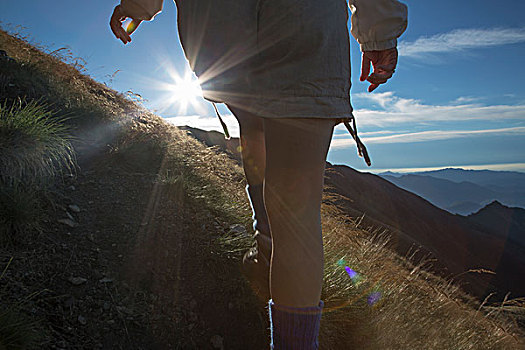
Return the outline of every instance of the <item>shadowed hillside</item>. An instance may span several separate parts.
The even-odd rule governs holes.
[[[372,226],[387,227],[392,236],[392,248],[402,255],[409,254],[411,249],[420,247],[420,255],[429,252],[437,259],[434,264],[435,270],[447,274],[458,276],[458,280],[465,282],[462,287],[482,299],[492,292],[497,292],[500,299],[504,298],[508,291],[515,296],[525,296],[525,255],[519,253],[520,247],[506,235],[496,234],[486,228],[474,224],[463,217],[451,214],[434,206],[429,202],[410,192],[401,189],[378,176],[366,173],[360,173],[345,166],[336,165],[327,167],[325,179],[329,191],[341,194],[346,198],[336,203],[354,215],[364,215],[364,222]],[[467,271],[481,269],[496,272],[483,274]],[[447,268],[445,272],[438,267]]]
[[[454,191],[459,199],[471,192],[472,188],[484,189],[478,185],[464,182],[460,184],[427,176],[407,175],[398,178],[387,175],[377,176],[372,174],[359,172],[345,166],[328,164],[325,176],[325,192],[342,195],[334,204],[352,218],[363,216],[362,223],[367,226],[387,228],[391,236],[391,248],[403,256],[412,254],[416,250],[415,256],[420,258],[430,253],[432,257],[437,259],[433,265],[433,270],[444,276],[458,276],[457,280],[463,282],[463,288],[482,300],[493,291],[498,299],[503,299],[508,292],[515,297],[525,296],[525,254],[522,253],[523,245],[518,244],[517,237],[525,233],[518,214],[500,213],[496,215],[479,215],[478,220],[470,220],[441,210],[424,199],[389,183],[413,178],[424,187],[430,187],[437,182],[443,187],[451,187],[449,191],[435,194],[447,202],[446,194]],[[227,146],[221,133],[185,127],[193,136],[208,145],[218,147],[238,161],[240,155],[233,146]],[[238,145],[238,139],[228,141]],[[512,226],[512,236],[509,232],[508,224]],[[480,220],[487,224],[479,226]],[[470,272],[484,270],[486,273]],[[509,222],[510,217],[515,217],[514,221]],[[389,182],[382,179],[386,176]]]
[[[114,91],[82,74],[57,53],[45,54],[22,39],[0,31],[0,50],[5,50],[11,59],[0,60],[0,97],[2,112],[12,107],[12,113],[2,114],[2,123],[23,114],[26,106],[35,101],[45,113],[45,123],[56,121],[70,133],[61,138],[70,143],[75,153],[70,167],[57,163],[55,172],[47,177],[32,207],[25,205],[27,178],[36,181],[36,172],[17,179],[22,188],[13,186],[14,181],[1,183],[1,190],[18,194],[7,198],[4,208],[16,206],[17,212],[0,211],[0,216],[9,242],[0,245],[0,348],[55,349],[263,349],[268,347],[268,325],[264,299],[259,301],[239,270],[243,251],[250,245],[250,209],[245,195],[242,169],[224,154],[206,146]],[[322,299],[326,306],[321,324],[320,341],[321,349],[522,349],[523,301],[514,300],[495,305],[488,303],[482,304],[464,295],[453,283],[424,271],[427,262],[405,259],[386,248],[392,244],[380,230],[366,230],[359,214],[350,217],[338,204],[351,198],[326,190],[322,211],[326,264]],[[28,131],[19,123],[15,132],[8,132],[10,147],[0,148],[0,158],[16,153],[18,135]],[[23,144],[28,155],[47,143],[35,139],[33,144]],[[351,267],[358,274],[350,278],[346,267]],[[24,163],[13,161],[14,167],[22,167]],[[23,225],[25,219],[31,219],[32,225]]]

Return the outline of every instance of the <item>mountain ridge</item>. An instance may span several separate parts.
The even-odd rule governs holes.
[[[390,231],[392,241],[391,248],[401,255],[409,254],[415,248],[421,251],[415,255],[422,257],[430,254],[438,259],[434,270],[446,275],[459,275],[465,289],[482,299],[492,292],[498,292],[501,299],[512,288],[514,296],[525,295],[525,282],[521,282],[523,275],[520,268],[525,269],[525,259],[513,255],[520,250],[512,246],[507,248],[504,239],[492,232],[493,227],[488,227],[460,215],[455,215],[436,206],[422,196],[397,186],[380,176],[369,173],[362,173],[343,165],[334,165],[327,162],[325,174],[325,192],[337,194],[336,199],[327,198],[353,218],[363,217],[362,223],[371,227],[384,227]],[[495,271],[497,278],[490,274],[468,273],[469,270]],[[198,134],[192,135],[198,139],[206,135],[206,131],[200,130]],[[499,267],[500,260],[504,262],[505,269]],[[450,184],[449,180],[437,179]],[[507,284],[506,279],[515,281]],[[472,186],[481,187],[473,183]],[[477,253],[471,250],[478,249]],[[225,149],[219,144],[220,149]]]

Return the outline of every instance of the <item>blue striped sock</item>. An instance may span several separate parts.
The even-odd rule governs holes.
[[[315,307],[300,308],[276,305],[271,298],[268,303],[269,309],[271,340],[270,348],[280,350],[304,350],[318,349],[319,345],[318,338],[322,309],[324,305],[323,301],[320,301],[319,306]]]

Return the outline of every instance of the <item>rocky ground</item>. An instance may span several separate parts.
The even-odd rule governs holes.
[[[49,206],[42,233],[21,244],[0,250],[0,271],[5,269],[0,285],[4,305],[20,303],[24,314],[38,321],[43,337],[39,349],[218,349],[246,348],[267,348],[267,319],[262,303],[255,300],[239,271],[239,257],[226,261],[218,252],[211,237],[223,235],[231,230],[244,231],[242,226],[222,221],[201,205],[198,198],[188,199],[159,182],[157,174],[159,160],[153,159],[146,163],[114,153],[102,145],[84,145],[86,152],[79,148],[79,172],[67,177],[57,188],[54,208]],[[253,309],[254,303],[261,306]]]

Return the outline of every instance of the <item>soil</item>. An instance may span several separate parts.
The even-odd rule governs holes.
[[[55,207],[49,207],[42,232],[23,243],[0,250],[0,271],[6,268],[0,284],[4,306],[20,302],[23,314],[38,321],[43,337],[38,349],[262,349],[268,347],[267,317],[263,302],[256,300],[240,272],[240,258],[226,259],[218,254],[210,238],[226,234],[232,224],[215,217],[200,206],[198,199],[185,199],[159,182],[156,175],[162,159],[154,157],[144,159],[116,154],[103,143],[85,143],[77,145],[79,168],[77,174],[68,176],[56,188]]]

